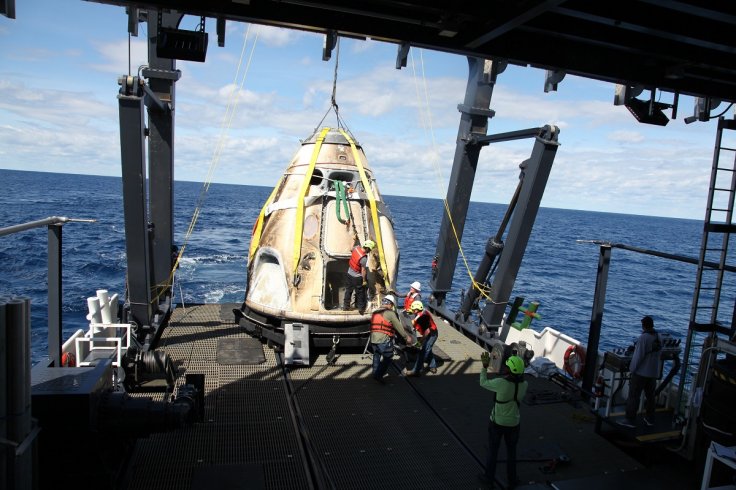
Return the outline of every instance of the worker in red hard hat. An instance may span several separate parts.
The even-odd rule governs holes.
[[[395,338],[397,333],[403,337],[409,346],[413,341],[411,335],[405,331],[395,311],[395,306],[396,300],[394,296],[389,294],[383,298],[381,307],[373,312],[371,320],[371,329],[370,340],[373,352],[373,376],[376,381],[383,382],[382,379],[385,374],[394,355],[394,348]]]

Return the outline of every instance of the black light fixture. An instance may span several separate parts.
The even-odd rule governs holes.
[[[664,114],[663,110],[673,107],[672,105],[660,102],[654,101],[656,89],[651,89],[651,95],[648,101],[635,98],[644,90],[642,86],[630,86],[617,84],[614,99],[614,105],[624,105],[640,123],[662,126],[666,126],[670,119]]]
[[[171,28],[162,27],[162,16],[159,10],[156,53],[158,57],[163,58],[205,62],[208,40],[208,35],[205,31],[205,17],[201,17],[200,23],[197,29],[193,31]]]
[[[705,122],[711,119],[710,112],[715,109],[720,105],[721,101],[716,99],[700,97],[696,97],[694,101],[694,115],[685,118],[684,121],[687,124],[697,121]]]
[[[544,92],[547,93],[551,91],[557,91],[558,84],[565,78],[566,72],[562,70],[546,70],[545,75]]]

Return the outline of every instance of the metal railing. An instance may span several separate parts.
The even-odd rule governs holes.
[[[48,227],[48,348],[50,365],[61,366],[62,304],[62,225],[71,222],[80,222],[91,223],[97,221],[93,219],[81,219],[53,216],[44,219],[6,227],[0,229],[0,237],[46,226]]]

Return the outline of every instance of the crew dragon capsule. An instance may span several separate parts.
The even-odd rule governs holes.
[[[370,329],[371,310],[379,307],[381,298],[393,287],[398,269],[399,253],[390,212],[383,200],[362,148],[348,132],[341,128],[321,128],[304,141],[264,205],[254,226],[250,244],[246,295],[242,307],[234,311],[237,320],[250,334],[287,347],[303,341],[305,329],[312,346],[346,345],[364,345]],[[368,256],[368,305],[363,314],[356,309],[353,301],[348,309],[343,309],[347,270],[352,250],[368,240],[377,244]],[[299,341],[295,340],[295,329],[299,330]]]

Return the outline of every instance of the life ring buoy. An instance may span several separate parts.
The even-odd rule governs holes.
[[[76,367],[76,357],[74,353],[70,352],[65,352],[62,354],[61,361],[61,366],[64,367]]]
[[[585,349],[579,345],[570,345],[567,349],[564,355],[564,371],[577,380],[580,378],[584,369],[585,363]]]

